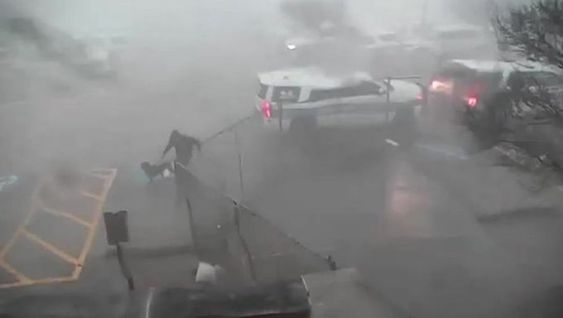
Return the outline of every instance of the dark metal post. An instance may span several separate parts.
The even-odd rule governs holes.
[[[129,242],[127,222],[127,211],[123,210],[115,213],[109,212],[104,212],[104,220],[106,228],[106,236],[108,244],[116,246],[118,262],[122,273],[127,281],[129,290],[134,290],[134,282],[132,274],[125,260],[120,242]]]
[[[250,250],[246,241],[244,237],[241,232],[240,225],[240,213],[239,206],[237,202],[233,200],[234,212],[234,224],[244,252],[245,254],[249,272],[252,280],[255,284],[257,282],[256,273],[254,266],[253,259]]]
[[[244,184],[243,180],[242,163],[242,158],[239,139],[237,129],[235,128],[234,130],[235,146],[237,153],[238,166],[239,182],[240,196],[241,194],[240,202],[244,201]]]
[[[135,289],[134,284],[134,280],[131,272],[124,258],[121,246],[119,243],[116,243],[117,255],[118,260],[123,276],[126,278],[129,290],[133,290]]]
[[[186,194],[186,197],[185,197],[188,215],[189,223],[189,228],[192,246],[193,250],[197,253],[199,252],[198,247],[196,235],[195,230],[195,225],[193,216],[193,212],[191,202]]]
[[[390,122],[389,121],[389,117],[390,99],[390,90],[391,84],[390,86],[391,78],[389,77],[385,80],[386,88],[386,113],[385,111],[386,117],[386,123]]]
[[[283,132],[283,104],[280,100],[280,102],[278,102],[278,110],[279,112],[278,117],[279,128],[280,132]]]

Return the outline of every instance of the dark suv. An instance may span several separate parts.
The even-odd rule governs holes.
[[[560,104],[563,100],[563,78],[560,71],[541,63],[462,60],[453,60],[444,64],[433,76],[428,87],[428,107],[432,115],[461,121],[473,127],[484,128],[500,128],[508,112],[512,111],[511,106],[519,96],[530,96],[530,94],[523,94],[523,92],[534,92],[545,91],[553,101]],[[537,102],[529,99],[528,103],[533,104]]]

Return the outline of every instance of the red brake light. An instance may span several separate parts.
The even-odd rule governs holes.
[[[468,88],[466,97],[464,99],[467,105],[471,108],[475,108],[477,105],[479,101],[479,95],[482,90],[482,86],[480,83],[476,82]]]
[[[476,97],[469,97],[466,99],[467,105],[471,108],[475,108],[477,106],[478,102],[478,98]]]
[[[418,92],[420,93],[417,93],[416,98],[417,101],[422,101],[424,100],[424,96],[422,92]]]
[[[263,118],[270,119],[272,116],[272,107],[270,102],[265,100],[264,100],[262,101],[261,102],[261,107],[262,115],[265,117]]]

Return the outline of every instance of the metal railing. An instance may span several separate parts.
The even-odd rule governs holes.
[[[285,140],[280,131],[263,129],[263,120],[258,112],[254,112],[204,139],[201,153],[190,163],[189,171],[182,166],[176,174],[181,192],[188,200],[194,242],[199,254],[213,262],[217,262],[229,266],[231,272],[245,272],[239,277],[245,277],[247,281],[263,282],[278,279],[284,279],[291,275],[334,268],[334,264],[325,257],[317,254],[290,237],[255,211],[248,208],[255,196],[263,193],[264,184],[271,184],[268,178],[275,179],[284,173],[285,165],[292,164],[291,156],[284,151],[289,150],[279,144]],[[404,76],[400,77],[387,77],[383,80],[389,85],[394,80],[408,80],[419,79],[419,76]],[[392,102],[391,90],[387,89],[387,102]]]
[[[250,179],[262,171],[253,171],[252,160],[265,154],[251,144],[256,141],[256,127],[261,124],[259,116],[251,115],[243,118],[203,140],[202,152],[189,168],[177,163],[176,175],[178,194],[184,197],[189,215],[193,248],[200,259],[223,267],[227,273],[229,283],[238,285],[259,284],[298,278],[303,274],[328,270],[337,268],[331,258],[322,256],[309,249],[258,213],[246,206],[246,189],[260,187],[260,179]]]

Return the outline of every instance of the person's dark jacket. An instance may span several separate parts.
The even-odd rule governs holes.
[[[174,148],[176,153],[176,161],[177,161],[187,166],[193,155],[194,146],[195,148],[196,146],[199,152],[201,149],[201,142],[195,138],[181,134],[175,130],[170,136],[169,141],[163,152],[163,157],[172,148]]]

